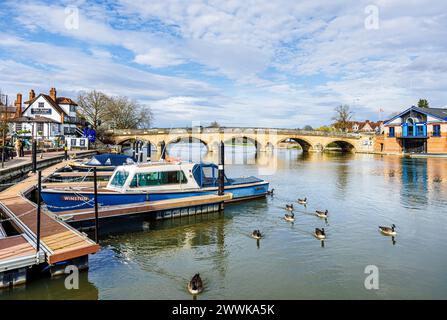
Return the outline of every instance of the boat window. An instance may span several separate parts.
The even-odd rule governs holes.
[[[158,172],[140,173],[136,173],[129,186],[133,188],[136,187],[140,187],[155,186],[171,184],[180,184],[187,183],[186,175],[182,171],[168,171],[164,172]]]
[[[122,187],[124,184],[129,174],[128,172],[124,171],[118,171],[114,176],[110,184],[112,185],[110,186]]]

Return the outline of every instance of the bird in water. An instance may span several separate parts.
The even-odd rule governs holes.
[[[327,218],[328,216],[328,210],[326,209],[327,210],[323,211],[316,210],[315,213],[318,217],[323,218]]]
[[[300,204],[305,205],[307,204],[307,197],[303,198],[305,199],[299,199],[296,201]]]
[[[273,196],[274,194],[274,190],[275,190],[273,187],[272,189],[267,191],[267,195]]]
[[[201,278],[199,274],[197,272],[197,275],[196,273],[188,284],[188,290],[192,295],[196,295],[202,292],[203,290],[203,283]]]
[[[315,237],[320,240],[324,240],[326,237],[325,231],[323,227],[322,229],[316,228],[314,234]]]
[[[254,230],[252,233],[252,237],[258,240],[261,239],[262,235],[260,231],[261,230]]]
[[[295,218],[294,219],[294,214],[292,211],[290,214],[286,213],[284,217],[285,220],[290,222],[294,222]]]
[[[391,227],[381,226],[379,226],[379,231],[383,234],[389,236],[395,236],[397,234],[395,230],[396,227],[393,223]]]
[[[294,208],[293,204],[286,204],[285,209],[289,211],[293,211],[294,209]]]

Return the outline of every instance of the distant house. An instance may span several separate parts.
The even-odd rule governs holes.
[[[385,135],[378,149],[383,152],[400,153],[447,153],[447,108],[421,108],[412,106],[384,123],[385,129]]]
[[[19,93],[16,100],[16,113],[15,126],[15,131],[19,134],[28,134],[33,137],[51,140],[61,136],[72,137],[79,135],[82,131],[78,129],[86,122],[79,118],[77,114],[77,104],[72,99],[64,97],[57,97],[57,93],[55,88],[50,88],[49,95],[41,93],[36,96],[34,90],[30,90],[29,95],[29,99],[22,104],[22,95]]]
[[[375,122],[368,120],[364,120],[366,121],[353,121],[349,122],[348,132],[357,132],[376,133],[382,133],[383,131],[383,121],[379,121]]]

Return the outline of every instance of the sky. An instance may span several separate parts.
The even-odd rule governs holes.
[[[10,100],[20,91],[27,98],[30,89],[47,94],[51,87],[56,87],[59,95],[75,98],[80,91],[98,90],[111,95],[127,96],[151,107],[154,114],[153,126],[170,128],[201,124],[206,125],[215,120],[226,126],[301,128],[308,124],[315,127],[331,123],[335,106],[348,103],[353,111],[355,120],[377,120],[415,104],[421,98],[427,98],[431,107],[447,107],[447,2],[422,0],[333,1],[263,0],[256,1],[170,0],[62,1],[0,1],[0,90],[10,95]]]

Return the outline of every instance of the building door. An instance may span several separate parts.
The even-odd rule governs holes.
[[[405,154],[406,153],[426,153],[426,140],[424,139],[405,139],[403,145]]]

